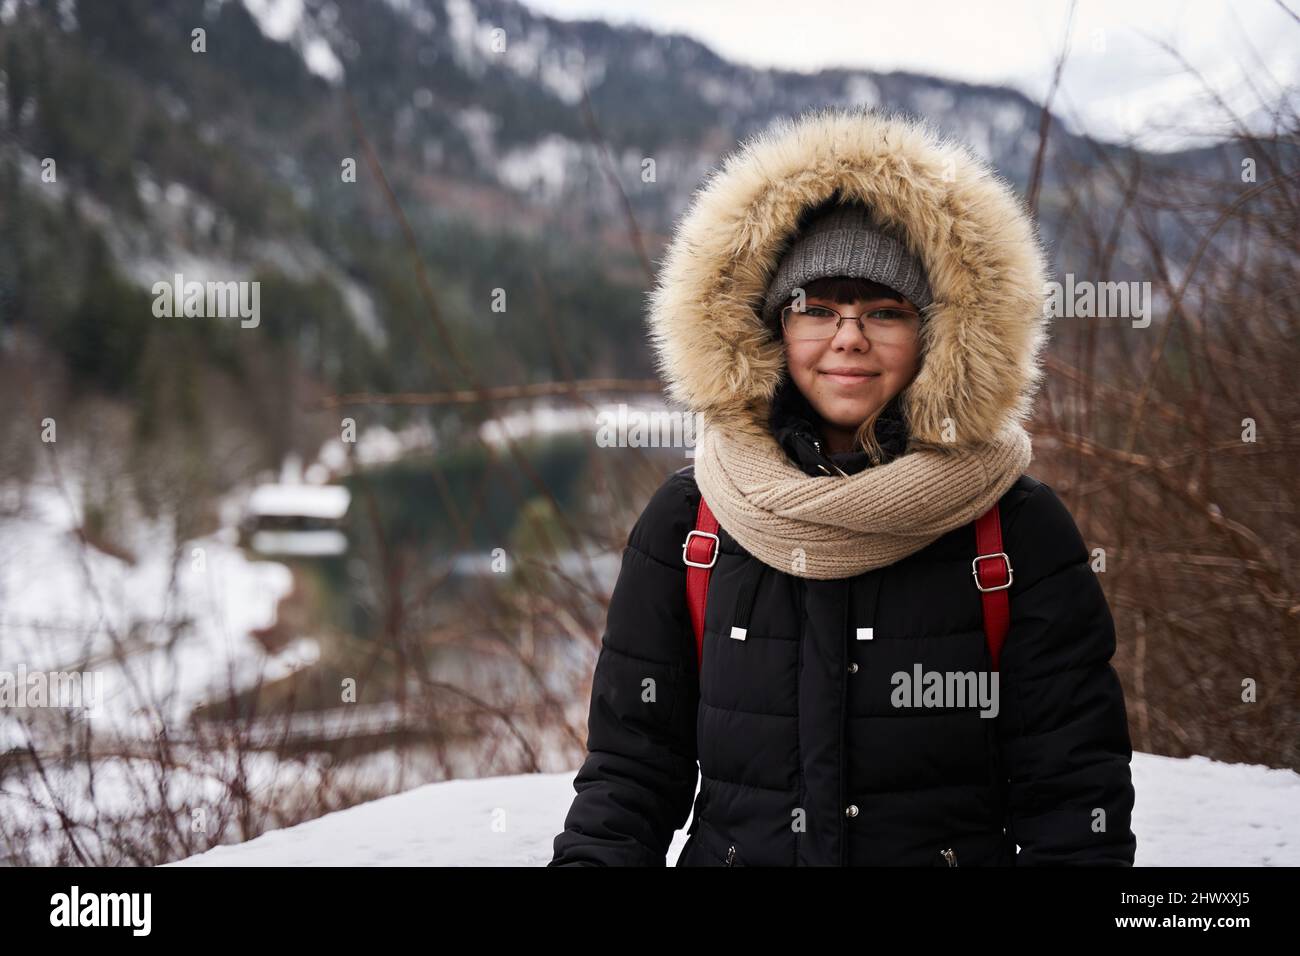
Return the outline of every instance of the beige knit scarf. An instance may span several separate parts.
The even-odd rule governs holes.
[[[893,563],[920,550],[949,531],[969,523],[990,508],[1024,472],[1032,457],[1030,437],[1020,424],[1007,423],[993,441],[969,450],[918,449],[850,476],[810,476],[793,464],[776,441],[737,440],[722,428],[704,427],[695,451],[695,477],[702,494],[721,526],[747,551],[767,565],[795,576],[820,580],[845,578]]]

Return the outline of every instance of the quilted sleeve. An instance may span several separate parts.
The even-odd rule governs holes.
[[[563,831],[554,838],[554,856],[548,866],[581,865],[664,866],[674,832],[687,824],[697,785],[696,721],[698,694],[694,641],[685,598],[685,567],[681,560],[681,544],[695,517],[690,502],[695,483],[678,472],[656,492],[630,533],[611,600],[594,674],[588,721],[587,755],[574,780],[576,795],[565,820]]]

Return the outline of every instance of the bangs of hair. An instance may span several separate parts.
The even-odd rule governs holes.
[[[904,302],[905,298],[901,293],[889,286],[867,279],[844,276],[833,276],[816,279],[804,286],[805,296],[823,298],[838,304],[849,304],[859,299],[866,300],[891,299]]]

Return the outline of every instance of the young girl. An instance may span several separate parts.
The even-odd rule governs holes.
[[[692,822],[677,865],[1133,865],[1131,743],[1121,686],[1109,662],[1116,645],[1112,618],[1075,521],[1050,486],[1024,473],[1032,454],[1025,425],[1042,374],[1044,261],[1036,231],[1009,187],[965,148],[940,138],[923,123],[861,110],[824,109],[779,123],[732,154],[698,192],[672,240],[651,303],[651,338],[671,395],[706,422],[693,465],[668,476],[630,532],[594,676],[585,763],[550,865],[664,865],[674,831]],[[699,645],[686,589],[708,574]]]

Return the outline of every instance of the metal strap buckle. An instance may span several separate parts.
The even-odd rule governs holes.
[[[998,553],[979,555],[972,560],[972,573],[978,590],[982,592],[989,592],[1009,589],[1013,579],[1012,567],[1008,555],[1003,551]],[[1004,560],[1008,579],[1005,584],[986,588],[981,585],[978,573],[978,561],[986,559],[1000,558]]]
[[[698,530],[690,530],[682,546],[682,554],[684,563],[689,566],[700,568],[712,568],[716,562],[719,548],[719,537],[715,534]],[[688,556],[688,550],[692,536],[712,539],[713,543],[710,560],[706,563],[692,561]]]

